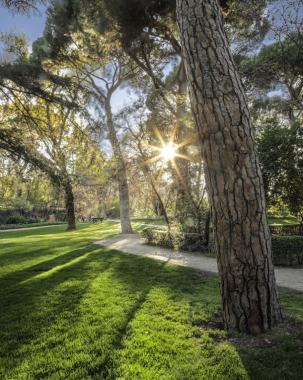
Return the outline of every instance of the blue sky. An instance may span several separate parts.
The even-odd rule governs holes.
[[[25,34],[31,43],[36,39],[42,35],[44,28],[46,14],[45,13],[46,8],[40,5],[37,12],[32,12],[31,14],[27,15],[14,14],[10,11],[0,6],[0,32],[21,32]]]

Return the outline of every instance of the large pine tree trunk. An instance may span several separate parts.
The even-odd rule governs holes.
[[[112,114],[110,102],[110,96],[105,103],[105,108],[106,112],[109,137],[115,157],[117,164],[117,171],[119,190],[120,215],[121,231],[122,233],[127,234],[133,233],[130,218],[129,192],[126,167],[123,155],[121,151],[114,124]]]
[[[177,0],[177,15],[182,41],[182,50],[186,63],[187,76],[189,81],[193,114],[199,133],[202,148],[208,194],[211,203],[217,250],[217,256],[220,279],[224,318],[226,328],[254,334],[266,331],[282,319],[278,302],[271,250],[271,239],[266,216],[265,203],[262,179],[254,142],[250,117],[246,98],[242,84],[234,64],[223,26],[223,20],[217,0]]]
[[[74,204],[74,200],[73,189],[71,184],[68,180],[64,182],[65,199],[65,203],[67,216],[67,220],[68,224],[67,229],[68,231],[75,230],[76,228],[75,209]]]

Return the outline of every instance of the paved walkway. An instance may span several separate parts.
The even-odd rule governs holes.
[[[177,265],[188,267],[208,272],[214,273],[218,273],[216,259],[200,255],[196,255],[185,252],[175,252],[172,250],[144,244],[144,240],[139,235],[135,234],[126,235],[121,234],[110,238],[94,242],[96,244],[120,251],[171,263]],[[275,271],[277,282],[279,286],[288,288],[303,292],[303,268],[291,268],[277,267]]]

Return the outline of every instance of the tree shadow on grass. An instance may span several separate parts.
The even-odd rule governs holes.
[[[17,266],[25,268],[25,267],[30,265],[32,261],[39,261],[41,262],[49,259],[49,256],[59,257],[64,252],[85,247],[90,243],[90,236],[85,235],[86,230],[90,230],[88,226],[80,228],[82,230],[67,233],[63,230],[59,234],[52,231],[43,231],[43,237],[41,238],[40,233],[29,231],[33,235],[27,234],[25,235],[26,239],[22,239],[22,236],[10,237],[9,236],[8,241],[2,242],[0,241],[0,278],[6,275],[10,270],[16,274],[16,268]]]
[[[79,306],[88,289],[101,274],[109,270],[111,275],[117,263],[121,261],[121,265],[130,264],[131,258],[106,252],[102,247],[91,244],[71,251],[56,257],[8,274],[0,279],[0,308],[3,312],[0,317],[0,330],[1,342],[0,355],[7,363],[7,371],[11,371],[15,368],[19,368],[23,360],[27,360],[25,355],[17,354],[20,350],[34,356],[41,344],[41,340],[44,335],[46,343],[53,330],[57,331],[60,324],[62,325],[62,334],[66,333],[80,319],[84,317],[92,318],[94,313],[79,312]],[[110,325],[101,328],[103,334],[110,336],[110,340],[105,345],[112,347],[119,345],[120,339],[125,333],[127,325],[141,305],[150,287],[140,283],[136,290],[129,286],[119,287],[114,291],[110,287],[104,295],[102,286],[107,280],[105,276],[105,281],[101,279],[97,288],[91,293],[92,297],[99,292],[100,315],[104,314],[104,319]],[[100,370],[104,372],[110,363],[111,349],[102,354],[102,359],[97,359],[95,365],[90,366],[89,371],[97,376]],[[102,305],[107,302],[106,298],[112,298],[113,307],[120,302],[120,292],[124,297],[121,301],[121,306],[115,316],[115,310],[102,310]],[[110,318],[116,318],[114,329],[110,324]],[[35,258],[39,251],[33,251],[29,254]],[[65,322],[68,315],[70,317],[69,324]],[[46,253],[43,249],[43,255],[50,253],[50,248]],[[55,345],[59,344],[58,337]],[[29,364],[30,368],[34,364]]]
[[[257,337],[248,336],[237,334],[229,334],[228,340],[236,349],[249,375],[251,380],[302,380],[303,368],[303,323],[295,320],[291,320],[287,318],[282,324],[270,331]]]
[[[249,336],[228,334],[224,331],[221,313],[219,290],[216,278],[212,279],[205,273],[152,261],[147,258],[137,257],[135,267],[133,263],[133,257],[130,261],[126,253],[124,260],[116,262],[112,267],[113,278],[118,281],[125,282],[132,292],[139,287],[146,288],[142,301],[137,307],[119,337],[119,343],[116,348],[120,347],[131,321],[142,306],[151,290],[155,287],[168,289],[169,296],[172,300],[189,302],[188,322],[210,338],[217,347],[228,344],[234,347],[248,374],[251,379],[294,379],[301,380],[303,371],[303,331],[302,324],[294,320],[290,328],[284,324],[271,332],[264,334],[257,338]]]
[[[11,276],[0,281],[1,292],[0,303],[1,314],[0,319],[0,356],[3,362],[7,362],[10,370],[19,365],[23,359],[21,354],[16,354],[22,346],[32,347],[30,355],[34,355],[35,341],[39,341],[38,348],[41,343],[40,337],[47,331],[51,336],[53,328],[58,328],[58,320],[61,319],[62,327],[62,334],[64,334],[64,329],[68,329],[70,323],[75,323],[78,316],[77,309],[92,279],[103,271],[107,270],[110,265],[110,261],[99,262],[98,273],[91,273],[89,268],[85,264],[96,259],[102,251],[101,247],[91,246],[80,250],[76,250],[56,258],[31,267],[19,272],[17,277]],[[72,320],[67,320],[67,316],[71,316]],[[15,284],[14,280],[19,280]],[[7,287],[8,282],[11,286]]]
[[[60,371],[62,378],[68,378],[71,372],[75,378],[115,378],[115,355],[123,346],[123,341],[128,333],[131,324],[146,302],[153,289],[164,289],[173,304],[183,300],[188,303],[188,315],[184,316],[186,322],[208,333],[213,340],[226,338],[217,332],[217,328],[206,322],[210,322],[219,306],[219,293],[216,279],[187,268],[178,267],[144,258],[113,251],[94,245],[81,246],[64,254],[10,274],[0,280],[1,297],[0,302],[1,313],[0,318],[0,356],[6,364],[3,374],[11,378],[36,378],[38,373],[41,378],[48,378]],[[270,362],[271,350],[258,350],[259,356],[253,361],[249,360],[250,351],[243,350],[237,342],[229,341],[237,349],[252,378],[255,378],[256,364],[263,354],[265,361]],[[289,358],[284,360],[286,374],[290,363]],[[165,313],[165,309],[161,315],[166,318]],[[36,256],[37,251],[31,253]]]
[[[129,323],[134,319],[137,312],[141,307],[153,286],[159,282],[158,274],[165,264],[121,254],[113,255],[111,251],[106,251],[100,247],[92,246],[81,248],[55,258],[30,267],[8,276],[0,281],[1,288],[6,285],[6,290],[1,298],[1,309],[5,311],[0,317],[2,336],[1,356],[9,362],[7,371],[20,367],[22,362],[27,360],[27,356],[19,358],[16,354],[20,350],[34,357],[37,351],[45,348],[42,343],[50,341],[50,336],[59,330],[64,334],[68,334],[72,326],[76,326],[82,318],[98,321],[95,332],[103,346],[98,348],[98,344],[91,350],[91,354],[94,359],[83,364],[90,376],[97,377],[101,374],[109,379],[113,367],[112,358],[113,350],[121,348],[121,342],[127,330]],[[79,306],[88,293],[93,299],[96,295],[96,304],[101,306],[98,310],[88,309],[80,310]],[[56,346],[64,344],[57,335],[49,348],[53,353]],[[50,376],[50,371],[41,358],[39,362],[40,369],[45,367],[46,376]],[[101,278],[95,290],[87,292],[97,278]],[[34,367],[39,365],[31,362],[28,366],[35,372]],[[113,281],[112,285],[108,283],[108,274]],[[103,281],[102,276],[103,272],[107,272]],[[167,283],[164,277],[160,282]],[[86,346],[79,349],[85,352]],[[54,363],[54,372],[58,369]],[[72,348],[68,355],[72,355]],[[75,338],[71,335],[71,340]]]
[[[0,292],[2,291],[6,292],[10,288],[14,288],[18,287],[18,284],[25,281],[40,272],[45,272],[50,270],[58,266],[63,265],[90,252],[92,252],[99,249],[91,245],[87,245],[70,251],[64,254],[55,254],[55,257],[49,259],[49,255],[54,253],[54,248],[42,249],[34,250],[30,252],[25,252],[27,253],[23,255],[27,258],[27,261],[31,261],[32,259],[41,258],[41,261],[37,264],[30,266],[28,266],[18,271],[13,271],[3,275],[0,279]],[[7,262],[4,260],[0,260],[0,265],[7,265]],[[9,256],[12,256],[11,263],[15,263],[13,259],[14,255],[10,253]],[[20,259],[18,257],[18,264],[20,263]]]

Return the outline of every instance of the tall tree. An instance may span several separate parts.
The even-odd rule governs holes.
[[[59,61],[67,68],[80,77],[82,89],[90,95],[90,99],[97,107],[99,114],[104,114],[105,123],[99,118],[99,128],[105,126],[115,159],[117,176],[119,188],[121,229],[123,233],[132,233],[130,217],[129,194],[126,161],[116,128],[114,114],[112,108],[112,99],[116,91],[134,76],[133,65],[129,65],[130,60],[125,57],[112,41],[91,30],[91,21],[82,16],[81,23],[75,26],[71,15],[80,15],[80,11],[73,2],[63,1],[63,3],[54,2],[49,11],[44,37],[35,42],[33,57],[38,61],[48,58]],[[71,29],[64,41],[58,42],[58,38],[54,38],[53,30],[57,31],[58,35],[64,37],[70,25]],[[72,44],[73,48],[69,49]]]
[[[90,66],[82,69],[86,78],[84,81],[90,90],[93,99],[97,104],[98,111],[104,112],[106,122],[99,125],[100,129],[104,123],[113,152],[116,165],[117,178],[118,182],[120,215],[121,229],[122,233],[129,234],[133,232],[130,217],[130,208],[129,191],[127,171],[126,160],[119,138],[115,123],[114,114],[112,108],[112,98],[119,88],[134,76],[132,69],[128,68],[127,63],[123,62],[123,58],[113,58],[113,60],[103,66],[94,67]]]
[[[205,167],[207,188],[212,209],[225,325],[229,329],[255,334],[268,330],[282,319],[278,300],[271,250],[271,240],[266,216],[264,190],[252,130],[251,120],[245,93],[238,73],[235,67],[224,28],[222,14],[217,0],[206,0],[202,2],[198,0],[177,1],[177,16],[182,42],[182,51],[185,59],[193,113],[199,133]]]
[[[5,106],[1,109],[1,114],[2,124],[0,129],[1,147],[13,154],[20,157],[27,162],[38,168],[50,178],[54,185],[63,189],[65,197],[65,205],[67,214],[68,230],[74,230],[76,227],[73,187],[70,168],[73,160],[74,150],[77,140],[73,131],[78,127],[76,121],[75,109],[66,107],[37,98],[32,101],[21,92],[21,95],[17,89],[10,93],[6,91],[3,97],[7,102]],[[69,94],[60,92],[60,98],[74,98],[78,95],[74,93]],[[52,88],[51,93],[55,94],[57,89],[54,85]]]

